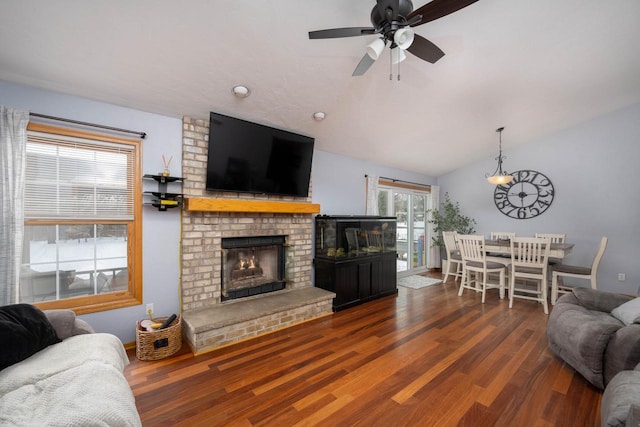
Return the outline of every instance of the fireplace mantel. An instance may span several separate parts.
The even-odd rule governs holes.
[[[291,202],[268,200],[223,199],[219,198],[210,198],[190,197],[185,199],[185,209],[189,211],[230,212],[278,213],[303,214],[311,214],[320,213],[320,205],[307,202]]]

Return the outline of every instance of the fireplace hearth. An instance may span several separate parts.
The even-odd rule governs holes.
[[[243,298],[261,294],[285,289],[285,250],[286,236],[276,235],[278,236],[262,236],[223,238],[221,243],[222,251],[221,301]]]

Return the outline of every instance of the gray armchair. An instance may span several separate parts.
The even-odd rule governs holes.
[[[634,323],[627,325],[611,314],[614,309],[631,300],[633,297],[586,288],[574,288],[572,292],[559,298],[550,315],[547,326],[547,336],[550,349],[583,376],[596,387],[603,389],[616,374],[624,370],[632,370],[640,361],[640,324]]]

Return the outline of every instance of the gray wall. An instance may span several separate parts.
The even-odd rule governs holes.
[[[486,160],[438,178],[438,183],[441,187],[441,198],[448,191],[452,199],[460,202],[462,210],[477,220],[476,232],[488,236],[491,231],[514,231],[523,236],[532,235],[536,232],[563,232],[576,247],[564,262],[579,265],[590,265],[602,236],[609,236],[609,243],[601,264],[598,279],[599,288],[636,295],[640,281],[640,190],[637,186],[640,182],[640,103],[595,119],[527,145],[506,151],[505,167],[509,171],[529,169],[536,170],[548,176],[554,185],[556,193],[554,201],[548,210],[536,218],[524,220],[511,219],[498,211],[493,201],[494,186],[485,181],[484,174],[495,169],[495,153],[489,153]],[[617,280],[618,272],[627,274],[625,283]],[[503,134],[503,143],[508,141],[508,127]]]

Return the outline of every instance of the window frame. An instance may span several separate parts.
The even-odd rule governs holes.
[[[142,282],[142,175],[141,140],[79,130],[75,129],[30,122],[27,127],[27,135],[31,131],[92,140],[125,144],[133,146],[133,220],[127,220],[61,220],[25,220],[25,225],[51,225],[58,224],[62,225],[77,224],[127,224],[127,266],[129,274],[128,288],[124,290],[95,295],[75,297],[52,301],[36,302],[32,304],[43,310],[52,309],[71,309],[78,314],[83,314],[110,310],[142,304],[143,287]]]

